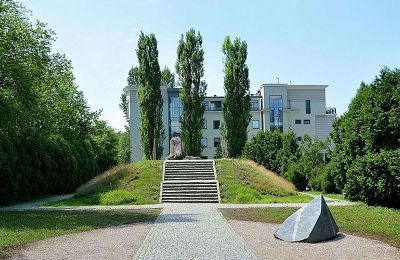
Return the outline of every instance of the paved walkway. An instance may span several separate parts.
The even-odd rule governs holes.
[[[136,254],[135,259],[257,259],[255,255],[247,248],[241,238],[224,218],[217,208],[211,204],[165,204],[164,209],[156,221],[155,225],[149,233],[142,246]]]

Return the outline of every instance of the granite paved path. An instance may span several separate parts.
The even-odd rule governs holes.
[[[147,236],[142,246],[136,254],[134,259],[257,259],[255,255],[246,247],[242,239],[233,229],[214,205],[204,204],[166,204],[162,212],[156,221],[155,224]]]

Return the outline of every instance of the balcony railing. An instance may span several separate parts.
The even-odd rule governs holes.
[[[336,107],[327,107],[326,110],[326,114],[332,115],[336,115]]]

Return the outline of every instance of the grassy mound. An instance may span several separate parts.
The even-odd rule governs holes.
[[[216,160],[216,166],[220,187],[221,203],[278,203],[301,202],[309,202],[312,198],[307,195],[298,194],[293,184],[273,172],[268,170],[262,166],[258,165],[253,161],[237,159],[223,159],[219,160]]]
[[[91,180],[77,189],[75,197],[61,201],[47,204],[46,206],[67,206],[90,205],[110,205],[133,204],[155,204],[159,202],[160,186],[162,178],[162,161],[141,161],[134,164],[125,165],[121,166],[117,166],[107,171]]]

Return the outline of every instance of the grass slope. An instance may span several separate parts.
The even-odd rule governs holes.
[[[35,211],[13,212],[0,212],[0,260],[11,255],[13,250],[20,246],[31,242],[61,235],[73,233],[112,226],[144,222],[154,222],[160,211],[158,210],[138,210],[134,211]]]
[[[293,184],[274,173],[261,166],[258,165],[252,161],[237,159],[221,159],[216,161],[216,168],[220,187],[221,203],[278,203],[309,202],[312,198],[310,195],[298,194]]]
[[[160,186],[162,178],[162,161],[149,161],[145,160],[133,164],[117,166],[96,177],[77,189],[75,197],[57,202],[45,204],[48,206],[68,206],[91,205],[109,205],[132,204],[155,204],[159,202]]]
[[[368,207],[364,205],[359,205],[355,206],[335,207],[329,207],[341,232],[344,232],[360,236],[376,239],[390,244],[397,247],[400,247],[400,211],[379,207]],[[296,208],[266,208],[262,209],[221,209],[221,211],[227,219],[231,219],[249,221],[255,221],[273,223],[281,223],[288,217],[298,209]]]

